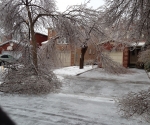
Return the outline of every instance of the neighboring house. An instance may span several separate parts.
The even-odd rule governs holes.
[[[76,46],[72,46],[66,42],[65,38],[64,40],[60,41],[56,41],[56,44],[55,45],[57,50],[57,54],[61,62],[62,66],[70,66],[79,65],[80,58],[81,52],[81,48]],[[96,50],[94,46],[92,45],[88,45],[88,48],[85,54],[84,59],[84,63],[86,64],[90,64],[94,62],[96,54]],[[56,35],[56,32],[52,29],[48,29],[48,39],[50,39]]]
[[[141,50],[145,43],[144,41],[139,43],[135,45],[131,44],[131,46],[129,47],[124,47],[124,45],[122,44],[118,44],[118,46],[114,48],[114,41],[108,41],[104,42],[100,42],[100,46],[102,46],[104,47],[106,51],[113,60],[119,63],[125,67],[135,67],[137,63],[138,58],[138,54]],[[71,48],[70,44],[69,44],[64,41],[57,41],[56,46],[56,47],[58,51],[58,55],[60,58],[63,67],[64,66],[70,66],[79,65],[80,57],[81,53],[81,49],[80,47],[72,46]],[[89,46],[88,44],[88,48],[85,54],[84,62],[85,66],[87,64],[93,64],[95,61],[97,53],[95,46],[95,45],[90,44]],[[56,34],[54,30],[50,29],[48,31],[48,39],[52,39],[50,38],[56,35]]]
[[[38,45],[38,46],[42,46],[42,42],[43,42],[47,40],[48,40],[48,35],[37,32],[35,34],[36,41]]]
[[[19,42],[15,40],[11,40],[11,38],[7,39],[6,41],[6,38],[4,43],[4,41],[0,43],[0,53],[1,55],[3,51],[9,51],[16,50],[17,46],[20,45],[25,45],[25,43],[20,42],[19,44]],[[42,42],[47,40],[48,38],[48,36],[44,34],[36,32],[35,35],[36,41],[38,46],[39,46],[43,45],[41,44]]]
[[[9,40],[0,44],[0,57],[1,57],[0,61],[0,65],[6,61],[8,64],[8,62],[11,63],[16,61],[14,60],[18,60],[22,55],[21,49],[23,49],[20,47],[24,47],[16,41],[14,40]]]
[[[7,36],[5,36],[2,34],[1,33],[0,40],[0,53],[1,55],[2,51],[7,50],[12,50],[12,45],[13,47],[12,43],[10,46],[10,41],[12,38],[12,36],[11,35]]]

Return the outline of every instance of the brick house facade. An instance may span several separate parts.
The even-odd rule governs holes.
[[[56,41],[56,45],[55,43],[56,48],[58,51],[58,55],[60,58],[62,65],[63,66],[72,66],[79,65],[80,58],[81,52],[81,48],[77,46],[71,46],[71,45],[67,43],[63,43]],[[96,49],[95,49],[94,45],[90,44],[89,43],[88,48],[85,54],[84,59],[85,64],[89,64],[89,63],[94,61],[92,60],[95,60],[96,53]],[[52,29],[48,29],[48,39],[50,39],[56,35],[56,32]]]
[[[136,65],[138,61],[138,55],[145,43],[144,41],[142,42],[138,42],[140,43],[136,44],[136,46],[131,44],[131,46],[127,47],[123,47],[125,46],[121,44],[117,45],[119,46],[115,48],[115,52],[113,49],[113,43],[111,40],[110,42],[106,42],[103,44],[102,45],[105,49],[105,50],[109,52],[109,56],[115,61],[119,63],[126,68],[129,67],[136,67]],[[133,50],[133,46],[135,47]]]
[[[105,48],[106,52],[109,51],[109,56],[115,61],[119,63],[125,67],[129,67],[133,65],[136,65],[138,53],[143,45],[144,45],[144,41],[142,45],[137,45],[137,48],[135,50],[131,51],[130,50],[131,47],[126,47],[124,48],[122,44],[118,45],[118,46],[115,51],[112,51],[113,47],[113,41],[109,41],[109,42],[102,43],[102,46]],[[59,52],[59,55],[63,55],[61,57],[62,60],[64,59],[66,61],[62,61],[63,65],[64,66],[70,66],[79,65],[80,58],[81,52],[81,48],[76,46],[71,47],[70,44],[58,43],[56,43],[56,47]],[[91,64],[95,61],[97,53],[95,46],[96,45],[90,44],[89,43],[88,48],[85,54],[84,64]],[[49,29],[48,32],[48,39],[56,35],[55,31],[51,29]],[[123,48],[125,49],[122,49]]]

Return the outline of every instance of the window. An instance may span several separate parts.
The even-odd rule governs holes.
[[[62,39],[58,39],[57,44],[68,44],[68,42],[66,38],[60,38]]]
[[[91,48],[90,50],[89,48],[89,54],[93,53],[92,52]]]

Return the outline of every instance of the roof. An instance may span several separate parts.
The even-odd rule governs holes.
[[[48,36],[48,29],[47,29],[43,27],[38,27],[40,28],[35,29],[35,33],[38,33],[42,35]]]
[[[43,42],[42,41],[42,45],[48,43],[49,41],[48,40]]]
[[[48,36],[48,33],[46,34],[38,32],[34,32],[41,35]]]
[[[0,44],[0,46],[2,46],[8,43],[12,42],[16,43],[18,41],[14,40],[10,40],[6,41]]]
[[[145,41],[140,41],[142,42],[136,42],[128,43],[130,42],[126,43],[125,42],[122,44],[128,44],[130,46],[144,46],[145,45]],[[104,44],[110,42],[116,42],[113,40],[104,40],[106,41],[98,42],[97,45],[102,44]],[[120,43],[122,43],[121,41]]]

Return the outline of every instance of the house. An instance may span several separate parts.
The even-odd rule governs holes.
[[[46,41],[47,39],[48,41],[48,35],[44,34],[45,33],[35,32],[35,36],[36,40],[38,46],[42,46],[42,42]]]
[[[131,46],[130,47],[126,47],[123,52],[123,66],[126,67],[135,67],[137,65],[138,61],[138,56],[139,52],[140,52],[144,49],[145,43],[145,41],[142,41],[137,43],[131,44]]]
[[[1,42],[0,45],[0,52],[1,58],[5,58],[2,60],[6,59],[8,63],[8,58],[10,58],[9,62],[10,60],[11,62],[11,58],[9,57],[12,56],[14,59],[19,59],[21,57],[25,57],[26,55],[25,53],[30,49],[26,49],[26,47],[30,45],[30,41],[29,43],[21,42],[14,40],[12,40],[11,36],[9,39],[5,39],[5,42]],[[38,47],[41,46],[41,43],[46,40],[47,40],[48,36],[45,35],[40,33],[35,33],[35,36]],[[1,60],[0,62],[0,66],[2,64]],[[7,56],[9,55],[10,55],[10,56]]]
[[[70,66],[79,65],[80,58],[81,52],[81,48],[76,46],[71,46],[70,43],[69,45],[65,39],[60,41],[58,40],[57,39],[55,46],[56,46],[57,54],[59,58],[61,61],[62,66]],[[84,63],[86,64],[90,64],[94,61],[92,60],[95,60],[96,52],[95,46],[91,44],[90,45],[89,43],[88,48],[85,54],[84,59]],[[48,39],[50,39],[56,35],[56,32],[52,29],[48,29]]]
[[[138,58],[138,54],[141,50],[145,44],[145,42],[139,42],[136,44],[131,44],[130,46],[126,47],[122,44],[118,44],[117,47],[114,47],[114,44],[115,42],[111,40],[112,41],[108,41],[97,43],[97,45],[103,46],[106,51],[113,60],[119,63],[123,66],[127,68],[128,67],[135,67],[137,63]],[[56,44],[56,48],[58,52],[58,56],[59,56],[63,67],[64,66],[70,66],[79,65],[80,58],[81,52],[81,48],[76,46],[70,46],[70,44],[66,43],[65,40],[63,41],[57,41]],[[89,44],[86,52],[84,58],[84,64],[93,64],[96,58],[97,52],[95,46],[96,45]],[[56,34],[54,30],[50,29],[48,31],[48,39],[52,39],[50,38],[56,35]]]
[[[9,40],[0,44],[0,54],[2,54],[6,51],[12,51],[17,49],[19,45],[19,43],[17,41],[13,40]]]
[[[10,51],[17,50],[17,52],[19,47],[17,46],[21,46],[19,45],[24,46],[26,45],[26,43],[22,43],[22,42],[19,43],[18,41],[14,40],[11,39],[13,38],[8,38],[4,40],[6,41],[4,43],[4,41],[0,43],[0,54],[4,53],[6,51]],[[48,38],[48,36],[44,34],[36,32],[35,35],[36,41],[38,46],[39,46],[43,45],[41,44],[42,42],[47,40]],[[19,51],[21,51],[20,49]]]
[[[106,42],[103,42],[99,44],[104,47],[109,56],[115,61],[119,63],[126,68],[129,67],[136,67],[138,59],[138,55],[139,53],[143,48],[145,44],[145,42],[144,41],[136,43],[133,43],[127,46],[124,46],[124,45],[120,43],[117,47],[114,47],[114,41],[110,41]]]

